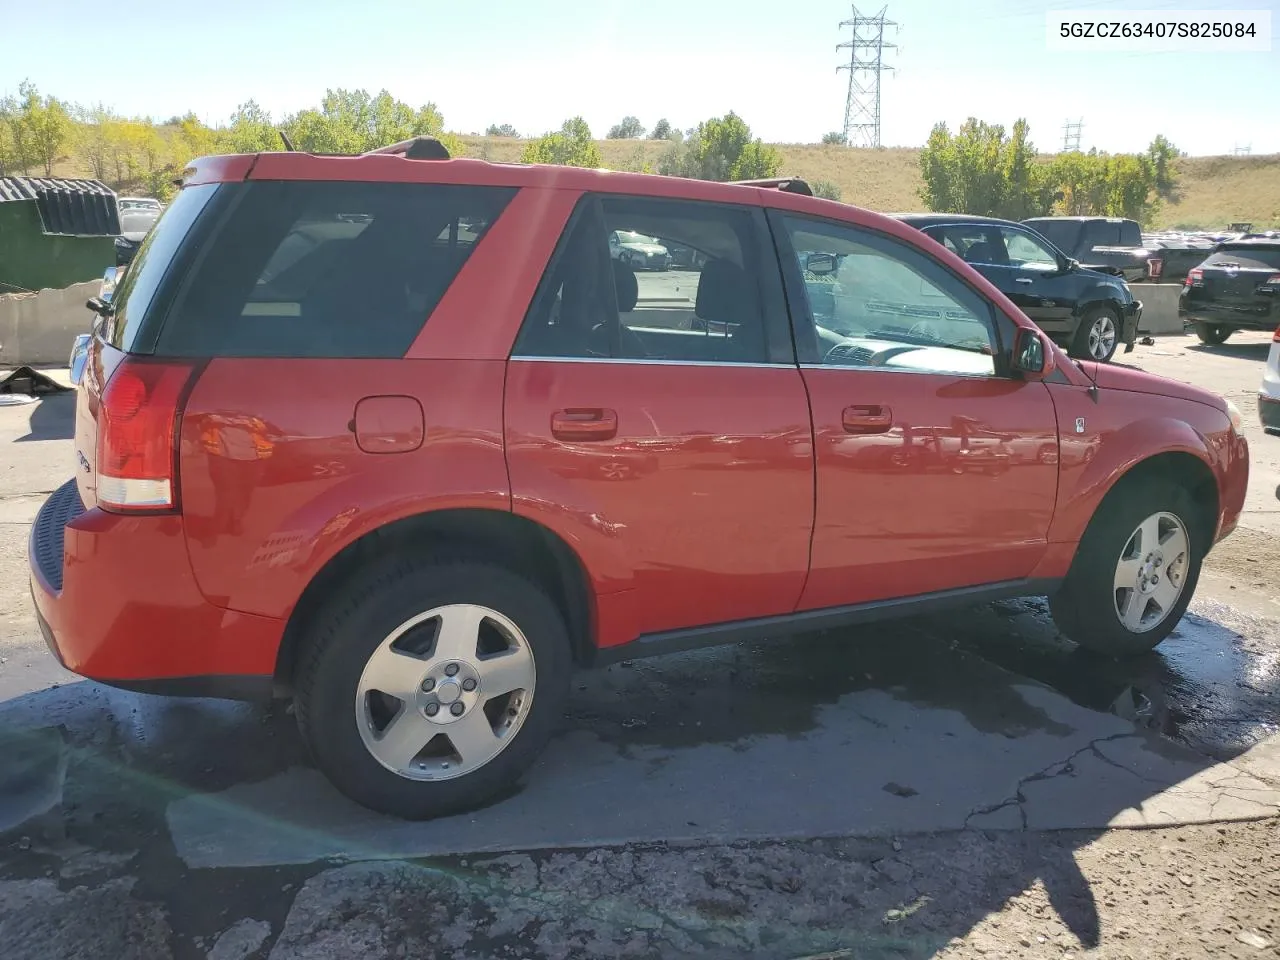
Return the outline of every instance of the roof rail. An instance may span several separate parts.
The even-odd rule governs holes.
[[[425,136],[417,136],[412,138],[366,152],[364,156],[382,154],[399,155],[408,159],[423,160],[445,160],[450,159],[450,154],[447,148],[437,138]]]
[[[805,180],[797,177],[786,177],[782,178],[731,181],[736,185],[752,186],[763,188],[771,188],[806,196],[814,196],[813,191]]]

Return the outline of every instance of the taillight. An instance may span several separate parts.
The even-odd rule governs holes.
[[[1265,281],[1264,285],[1274,287],[1280,288],[1280,273],[1274,274]]]
[[[1188,287],[1201,284],[1203,281],[1203,270],[1197,267],[1189,270],[1185,280],[1184,285]]]
[[[1280,326],[1278,326],[1273,334],[1273,343],[1280,343]]]
[[[169,510],[176,506],[177,467],[176,432],[181,403],[193,368],[188,364],[124,360],[109,379],[101,398],[98,421],[98,459],[97,498],[99,507],[119,512]]]
[[[1162,273],[1163,260],[1159,258],[1150,258],[1147,262],[1148,274],[1150,279],[1159,279]]]

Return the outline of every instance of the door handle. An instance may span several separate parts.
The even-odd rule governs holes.
[[[1025,284],[1031,284],[1035,281],[1031,278],[1026,278],[1020,277],[1015,279],[1014,283]]]
[[[871,434],[887,432],[893,425],[892,410],[888,406],[875,405],[853,405],[845,408],[842,413],[842,424],[845,432],[853,434]]]
[[[605,408],[567,408],[553,413],[551,419],[551,432],[554,437],[560,440],[573,442],[580,441],[607,440],[616,436],[618,424],[617,414],[614,410]]]

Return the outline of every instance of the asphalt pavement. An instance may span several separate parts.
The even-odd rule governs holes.
[[[939,877],[964,890],[964,871],[986,878],[915,940],[877,934],[876,947],[927,957],[1038,880],[1080,894],[1070,855],[1114,829],[1272,820],[1280,810],[1280,635],[1274,554],[1236,550],[1208,572],[1191,612],[1158,653],[1121,664],[1086,655],[1056,634],[1041,600],[1008,601],[959,613],[630,663],[580,674],[560,734],[520,788],[484,810],[414,825],[370,814],[337,796],[306,759],[288,708],[139,696],[76,680],[52,662],[34,625],[26,583],[25,541],[38,503],[70,474],[72,395],[63,393],[29,405],[0,407],[0,740],[0,895],[0,927],[12,957],[96,955],[200,958],[395,956],[411,934],[379,947],[397,923],[432,924],[433,949],[462,956],[796,955],[830,947],[850,931],[815,906],[857,872],[937,900]],[[1247,337],[1211,352],[1180,336],[1119,359],[1229,394],[1246,413],[1255,464],[1241,543],[1267,543],[1279,529],[1280,439],[1262,436],[1252,401],[1269,338]],[[922,908],[863,891],[843,906],[902,921]],[[749,910],[728,902],[715,877],[739,870],[753,893]],[[1080,943],[1101,936],[1099,922],[1061,907],[1062,919]],[[898,866],[903,845],[924,852],[928,838],[932,882],[921,879],[922,860]],[[679,298],[679,274],[655,275],[652,292]],[[74,913],[57,953],[44,953],[58,924]],[[974,853],[975,837],[1001,847],[1003,861]],[[661,888],[694,913],[663,913]],[[1036,855],[1010,852],[1033,836],[1046,838]],[[547,911],[578,932],[561,942]],[[645,895],[616,877],[644,879]],[[749,926],[756,907],[772,918]],[[502,920],[501,904],[524,919]]]

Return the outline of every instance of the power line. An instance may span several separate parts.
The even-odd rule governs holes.
[[[895,49],[897,45],[884,42],[884,28],[900,26],[884,17],[888,7],[882,7],[875,16],[864,16],[854,5],[851,18],[840,23],[841,29],[852,28],[851,40],[837,45],[837,50],[849,49],[849,63],[838,65],[837,72],[849,70],[849,81],[843,130],[846,143],[850,145],[879,147],[881,140],[881,102],[880,83],[882,71],[894,69],[883,63],[884,51]]]
[[[1083,123],[1082,119],[1076,122],[1066,121],[1063,128],[1064,132],[1063,149],[1063,153],[1080,151],[1081,145],[1081,134]]]

